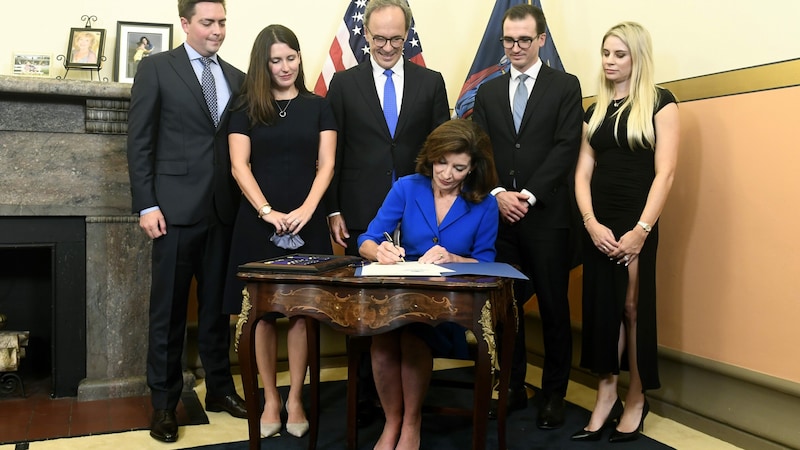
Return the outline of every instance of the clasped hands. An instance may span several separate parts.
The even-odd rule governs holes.
[[[615,260],[617,264],[623,264],[627,267],[639,254],[646,236],[643,232],[633,229],[627,232],[618,240],[616,240],[612,231],[607,227],[594,220],[587,225],[587,230],[594,244],[598,250],[607,255],[611,260]]]
[[[308,222],[311,217],[311,212],[305,211],[303,207],[302,207],[288,213],[283,213],[273,209],[270,213],[262,216],[262,219],[274,226],[278,235],[283,235],[288,234],[297,235]]]
[[[497,201],[500,214],[502,219],[508,223],[515,223],[522,219],[527,214],[531,204],[528,201],[528,196],[519,192],[511,191],[503,191],[498,193],[495,197]]]

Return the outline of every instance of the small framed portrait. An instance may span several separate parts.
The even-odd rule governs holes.
[[[71,68],[87,68],[100,69],[105,41],[105,29],[79,28],[72,28],[70,33],[69,44],[65,66]]]
[[[133,22],[117,22],[117,44],[115,52],[114,80],[119,82],[132,83],[140,62],[144,59],[154,54],[172,49],[172,38],[173,28],[172,24],[141,23]]]
[[[50,72],[52,56],[51,54],[28,52],[15,52],[13,55],[13,75],[45,77],[50,77]]]

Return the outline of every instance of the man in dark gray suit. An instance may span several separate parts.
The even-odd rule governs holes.
[[[544,429],[558,428],[564,423],[564,399],[569,379],[572,346],[569,307],[567,295],[571,257],[569,241],[573,192],[570,181],[577,160],[582,130],[581,89],[576,77],[543,65],[538,53],[545,42],[546,21],[541,9],[527,3],[510,7],[504,15],[502,44],[511,63],[510,72],[487,82],[477,91],[473,119],[490,135],[500,184],[492,193],[496,196],[501,217],[496,246],[498,261],[519,265],[531,281],[536,293],[543,328],[544,358],[542,381],[542,397],[537,417],[537,427]],[[528,403],[524,385],[526,368],[524,327],[519,327],[510,377],[509,410],[522,409]],[[518,305],[519,318],[523,317],[523,304],[532,294],[530,283],[515,283],[515,295]]]
[[[222,296],[232,228],[240,194],[232,177],[227,142],[228,106],[238,93],[245,74],[215,55],[225,38],[226,14],[224,0],[178,0],[178,10],[187,42],[174,50],[153,55],[141,62],[132,87],[128,129],[128,159],[133,212],[140,214],[140,226],[153,241],[147,379],[154,411],[150,434],[156,440],[173,443],[179,437],[175,412],[183,385],[181,356],[183,351],[190,283],[194,276],[197,281],[198,319],[198,347],[206,377],[206,410],[225,411],[236,417],[246,417],[244,402],[236,392],[230,370],[229,351],[230,344],[229,317],[221,313]]]
[[[438,126],[449,119],[449,108],[444,81],[440,73],[417,65],[403,57],[403,47],[411,24],[412,14],[405,0],[371,0],[365,9],[364,29],[369,47],[370,59],[345,71],[336,73],[331,81],[327,97],[330,101],[339,127],[335,173],[325,198],[331,236],[336,243],[344,247],[347,254],[358,255],[357,237],[364,232],[377,212],[392,184],[397,178],[414,173],[416,157],[429,133]],[[365,363],[360,369],[358,425],[366,425],[375,416],[372,405],[377,401],[368,360],[364,358]]]

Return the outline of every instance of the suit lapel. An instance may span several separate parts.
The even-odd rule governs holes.
[[[440,225],[436,223],[436,217],[435,203],[433,195],[418,195],[415,199],[417,205],[426,223],[437,238],[440,238],[440,231],[444,230],[449,226],[457,222],[458,220],[469,212],[469,207],[466,201],[460,195],[456,198]]]
[[[376,118],[376,123],[380,123],[386,135],[391,139],[389,132],[388,126],[385,121],[377,92],[373,75],[371,62],[368,60],[358,66],[357,65],[356,78],[357,87],[356,91],[360,93],[370,115]]]
[[[404,75],[403,90],[400,113],[398,117],[398,122],[396,127],[395,136],[399,135],[402,131],[409,117],[414,112],[409,112],[411,105],[415,105],[421,87],[417,79],[419,67],[407,60],[404,60]]]
[[[503,81],[504,82],[496,84],[498,91],[496,95],[497,98],[506,99],[498,103],[499,105],[503,105],[501,113],[502,119],[506,126],[510,131],[511,135],[516,135],[517,133],[514,123],[512,110],[512,106],[509,101],[509,84],[511,80],[510,70],[501,76]],[[527,105],[526,110],[527,112]]]

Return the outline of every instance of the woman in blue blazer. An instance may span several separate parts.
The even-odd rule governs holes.
[[[471,121],[457,119],[442,124],[429,135],[417,159],[416,174],[400,178],[392,187],[375,217],[358,240],[360,254],[367,259],[384,264],[393,264],[404,259],[415,260],[421,263],[494,262],[499,215],[497,204],[490,191],[497,183],[490,141],[487,135]],[[422,404],[430,381],[434,357],[466,358],[465,329],[453,323],[444,323],[434,328],[427,324],[417,323],[372,338],[371,355],[374,379],[386,420],[384,429],[375,448],[419,448]],[[392,243],[384,238],[385,233],[392,234],[399,224],[402,242]]]

